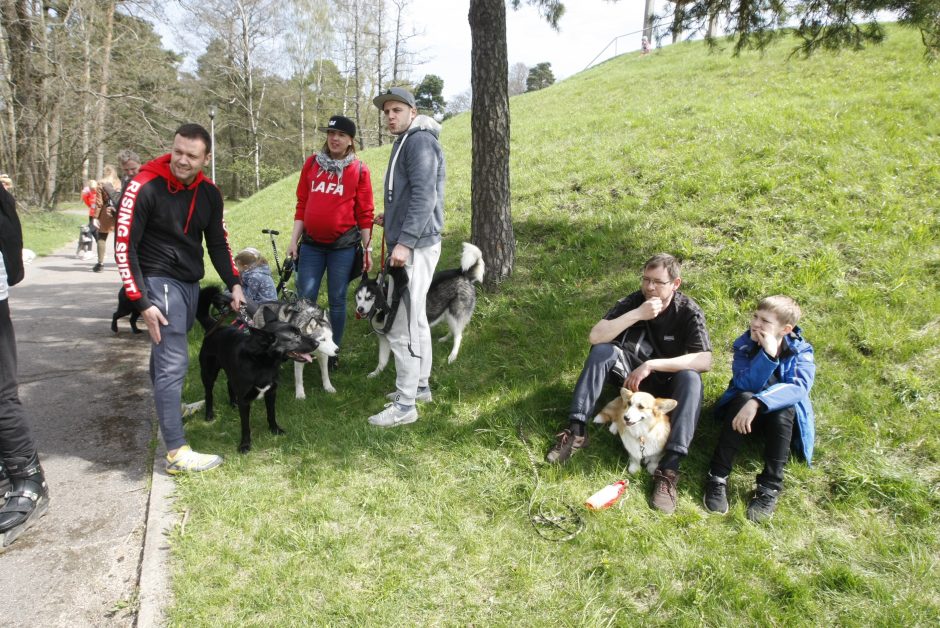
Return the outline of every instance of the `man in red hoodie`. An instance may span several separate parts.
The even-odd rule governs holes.
[[[211,139],[206,129],[197,124],[183,124],[176,132],[171,152],[144,165],[123,194],[116,224],[115,259],[128,297],[140,313],[147,326],[152,342],[150,370],[158,419],[167,450],[167,473],[206,471],[223,463],[220,456],[194,452],[187,444],[182,427],[181,404],[182,389],[188,366],[188,332],[194,323],[200,280],[204,275],[203,238],[213,265],[233,295],[232,308],[237,310],[245,301],[224,226],[222,196],[215,184],[203,175],[202,169],[211,159]]]

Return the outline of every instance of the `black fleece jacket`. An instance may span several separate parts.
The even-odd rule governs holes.
[[[20,282],[24,276],[24,269],[22,259],[22,251],[23,245],[21,224],[15,209],[15,199],[6,189],[0,186],[0,247],[7,276],[8,285],[13,286]]]
[[[144,165],[141,171],[127,187],[121,200],[116,227],[115,258],[127,295],[139,312],[151,307],[143,277],[168,277],[187,282],[197,282],[204,277],[203,237],[212,263],[229,289],[239,283],[239,275],[234,264],[223,219],[223,201],[219,189],[200,172],[191,184],[185,185],[175,178],[169,168],[170,158],[169,153]]]

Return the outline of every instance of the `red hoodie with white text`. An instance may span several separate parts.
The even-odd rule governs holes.
[[[184,185],[170,171],[170,153],[144,164],[139,174],[128,185],[122,197],[116,222],[115,259],[128,297],[140,312],[151,306],[143,277],[168,277],[187,282],[197,282],[204,277],[203,238],[213,265],[229,289],[239,283],[239,276],[233,260],[223,219],[223,198],[217,187],[199,171],[192,184]]]

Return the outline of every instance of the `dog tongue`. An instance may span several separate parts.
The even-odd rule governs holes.
[[[302,362],[312,362],[313,360],[311,354],[307,353],[303,353],[291,352],[290,355],[295,361]]]
[[[355,315],[355,317],[357,320],[361,320],[363,318],[359,312],[357,311]]]

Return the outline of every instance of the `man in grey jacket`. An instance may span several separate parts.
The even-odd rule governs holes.
[[[386,243],[390,252],[389,265],[393,268],[403,268],[408,280],[398,312],[387,337],[395,359],[396,377],[396,391],[386,396],[390,401],[381,412],[368,418],[371,424],[383,427],[391,427],[411,423],[418,419],[415,401],[431,401],[429,382],[432,360],[431,334],[425,307],[427,294],[441,251],[445,173],[444,155],[439,141],[440,125],[428,116],[418,115],[414,96],[404,88],[392,87],[372,101],[386,116],[389,132],[398,137],[393,145],[384,184],[384,215],[377,217],[376,223],[383,225]]]

